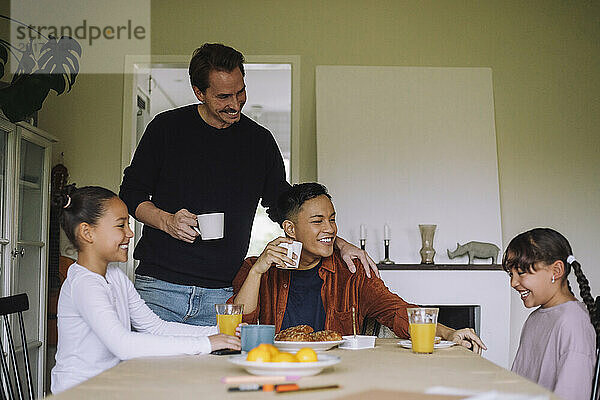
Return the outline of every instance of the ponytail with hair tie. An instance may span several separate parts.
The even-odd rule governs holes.
[[[71,204],[71,200],[72,200],[70,196],[68,194],[66,195],[65,195],[67,199],[67,201],[65,205],[64,204],[63,209],[67,209],[70,205]]]
[[[78,251],[80,250],[77,238],[76,231],[79,224],[84,223],[91,225],[95,225],[105,212],[105,202],[113,198],[118,198],[117,194],[105,188],[94,186],[89,186],[76,188],[74,183],[65,187],[62,193],[53,196],[53,206],[60,209],[60,214],[61,225],[68,238]]]

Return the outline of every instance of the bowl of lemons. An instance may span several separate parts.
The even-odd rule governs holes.
[[[340,358],[336,356],[322,354],[318,354],[311,348],[302,348],[294,353],[281,351],[271,344],[261,344],[243,355],[231,356],[228,361],[243,368],[249,373],[255,375],[283,375],[310,376],[318,374],[326,368],[330,367],[340,362]]]

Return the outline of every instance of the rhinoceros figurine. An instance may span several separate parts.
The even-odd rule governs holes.
[[[474,241],[461,245],[457,242],[457,249],[454,251],[447,250],[448,256],[451,259],[467,254],[468,254],[468,264],[472,264],[473,259],[476,258],[484,259],[488,258],[492,258],[492,264],[496,264],[497,258],[500,248],[494,244],[490,243],[486,243]]]

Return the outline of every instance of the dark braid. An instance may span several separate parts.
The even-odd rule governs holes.
[[[565,270],[561,279],[566,282],[569,291],[574,294],[567,278],[572,266],[576,276],[582,299],[588,310],[591,323],[600,338],[600,319],[597,313],[597,308],[588,281],[583,272],[580,264],[576,260],[569,264],[566,259],[572,255],[572,249],[567,239],[561,233],[549,228],[536,228],[518,235],[511,240],[504,254],[502,264],[505,271],[510,272],[514,269],[520,272],[535,272],[535,263],[542,262],[549,265],[558,260],[563,262]]]
[[[579,262],[575,260],[571,264],[578,283],[581,297],[587,308],[589,312],[591,322],[596,332],[596,335],[600,335],[600,322],[598,318],[596,304],[591,292],[588,279],[587,279],[582,270],[581,266]]]

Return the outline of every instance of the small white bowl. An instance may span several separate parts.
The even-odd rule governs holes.
[[[356,337],[352,335],[343,336],[344,342],[338,347],[345,349],[355,350],[364,349],[375,348],[375,342],[376,336],[356,335]]]

